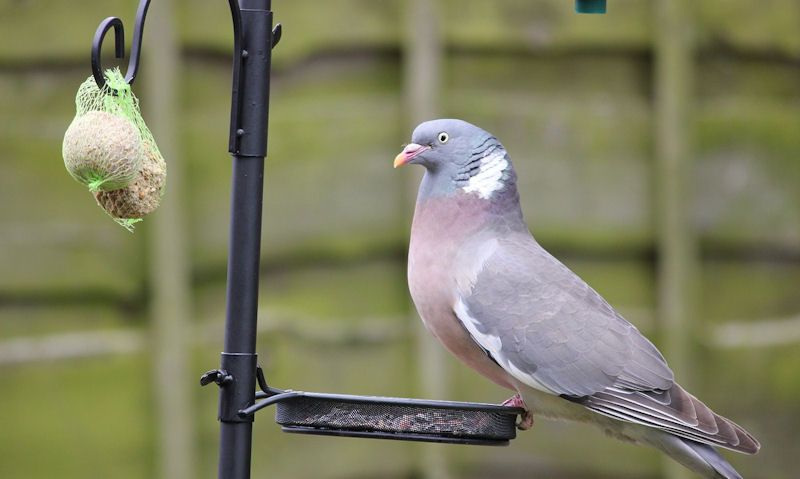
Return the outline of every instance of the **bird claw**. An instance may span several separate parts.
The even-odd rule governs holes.
[[[502,403],[502,406],[511,407],[521,407],[527,409],[524,402],[518,393],[513,396]]]
[[[519,407],[525,409],[525,412],[521,414],[520,420],[516,425],[519,430],[529,430],[534,424],[534,420],[533,413],[529,410],[524,401],[519,394],[516,394],[502,403],[503,406],[512,407]]]
[[[520,421],[516,425],[517,429],[524,431],[532,428],[534,424],[534,418],[532,412],[527,409],[521,416]]]

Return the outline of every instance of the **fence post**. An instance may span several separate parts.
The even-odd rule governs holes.
[[[441,79],[441,66],[443,53],[438,0],[410,0],[403,3],[405,22],[403,50],[404,90],[405,117],[409,121],[405,135],[410,138],[411,131],[418,123],[438,117],[440,108],[439,99]],[[413,311],[411,321],[415,323],[414,350],[417,365],[416,374],[419,396],[426,398],[445,399],[448,395],[447,364],[444,350],[426,329]],[[452,476],[449,471],[446,446],[437,444],[420,444],[421,457],[418,465],[421,476],[427,479],[448,479]],[[411,218],[422,171],[416,168],[405,168],[404,173],[404,190],[407,218]]]
[[[180,76],[180,50],[175,37],[174,4],[173,0],[160,0],[152,4],[148,22],[147,52],[143,57],[144,85],[147,91],[145,115],[160,149],[168,164],[168,184],[162,204],[151,220],[149,235],[149,270],[151,331],[155,404],[155,420],[157,439],[157,476],[166,479],[194,479],[194,434],[191,392],[194,388],[196,374],[190,374],[190,341],[191,335],[190,308],[191,282],[188,255],[190,248],[186,240],[185,211],[182,194],[183,168],[176,126],[179,122],[177,91],[177,80]]]
[[[657,279],[657,311],[666,356],[681,383],[688,386],[692,383],[689,366],[691,333],[690,322],[693,315],[693,291],[697,285],[695,279],[696,246],[690,219],[691,198],[690,194],[691,156],[689,141],[691,89],[693,70],[691,14],[685,0],[657,0],[655,7],[654,63],[655,119],[656,193],[658,266]],[[664,477],[675,479],[690,477],[685,469],[668,459],[664,460]]]

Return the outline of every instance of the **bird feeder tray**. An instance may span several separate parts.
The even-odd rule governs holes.
[[[276,404],[276,420],[284,432],[292,433],[418,441],[442,443],[503,446],[516,437],[516,417],[525,411],[521,408],[490,404],[384,397],[329,394],[295,391],[283,391],[255,405],[258,409],[270,404]]]

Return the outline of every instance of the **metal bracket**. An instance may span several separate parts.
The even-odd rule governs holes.
[[[201,376],[199,385],[204,386],[213,383],[218,384],[220,391],[220,401],[218,415],[219,420],[225,422],[253,422],[253,415],[243,415],[239,413],[252,406],[256,398],[255,386],[256,382],[265,394],[272,390],[267,385],[262,369],[257,364],[257,355],[244,353],[221,353],[221,368],[208,371]]]
[[[259,364],[256,367],[256,377],[257,383],[260,389],[265,393],[269,394],[272,390],[268,385],[262,368]]]
[[[200,378],[200,386],[207,386],[212,383],[220,387],[220,395],[219,420],[229,422],[242,422],[253,421],[253,412],[244,412],[252,409],[255,399],[270,397],[285,392],[279,389],[270,388],[267,384],[267,380],[264,376],[264,371],[256,361],[256,354],[222,353],[222,362],[224,369],[213,369],[204,373]],[[245,389],[246,385],[238,391],[232,387],[237,381],[237,377],[246,379],[247,375],[246,370],[250,369],[255,363],[255,373],[249,382],[254,386]],[[256,392],[254,387],[257,383],[262,392]]]
[[[244,41],[242,22],[242,12],[235,0],[229,0],[233,20],[234,38],[234,54],[233,77],[230,130],[229,135],[229,153],[234,154],[241,154],[241,139],[247,132],[242,127],[241,113],[242,109],[242,100],[240,96],[243,86],[244,77],[240,74],[250,54],[247,48],[257,48],[258,46],[243,45]],[[282,25],[279,23],[274,26],[267,40],[271,50],[275,48],[282,38]],[[272,12],[268,11],[271,21]]]
[[[205,386],[209,384],[214,383],[221,387],[232,382],[234,378],[224,370],[218,369],[213,369],[203,374],[200,379],[200,385]],[[268,386],[261,365],[256,365],[256,380],[259,387],[263,393],[269,395],[278,390],[273,389]]]
[[[278,23],[279,24],[276,24],[272,31],[272,35],[271,48],[274,49],[280,41],[280,40],[282,36],[282,24]]]
[[[254,399],[276,398],[278,401],[286,396],[286,391],[269,387],[266,380],[262,367],[256,364],[256,373],[255,377],[257,385],[261,391],[255,392]],[[213,369],[203,374],[200,379],[200,385],[203,386],[214,383],[221,388],[234,383],[234,376],[222,369]],[[252,415],[258,410],[274,402],[274,400],[264,403],[252,404],[245,408],[237,410],[236,415],[240,418],[245,418]],[[223,417],[222,412],[219,417]]]

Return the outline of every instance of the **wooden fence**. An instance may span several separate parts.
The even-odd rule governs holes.
[[[433,115],[461,117],[486,127],[504,141],[518,169],[525,214],[535,235],[660,345],[692,390],[721,413],[735,418],[762,439],[764,450],[754,458],[728,456],[747,478],[792,478],[800,393],[800,318],[800,4],[790,0],[764,2],[611,0],[606,16],[575,16],[571,1],[273,0],[273,8],[286,33],[276,53],[264,209],[261,358],[274,385],[299,389],[365,394],[442,396],[458,400],[502,401],[506,394],[446,357],[440,378],[421,375],[419,342],[406,291],[404,256],[414,178],[389,166],[415,121]],[[132,24],[133,1],[0,0],[0,359],[6,380],[0,400],[0,477],[215,477],[216,393],[195,386],[200,373],[217,364],[223,313],[230,166],[226,151],[230,80],[230,26],[224,1],[155,1],[145,37],[145,62],[137,88],[147,120],[168,157],[170,176],[163,208],[131,235],[112,223],[61,167],[60,140],[73,115],[76,86],[89,75],[88,48],[95,25],[106,15],[119,15]],[[409,477],[419,470],[431,477],[655,477],[663,470],[658,454],[609,440],[582,427],[542,422],[506,449],[446,448],[427,453],[410,444],[281,436],[265,411],[256,424],[254,477]]]

